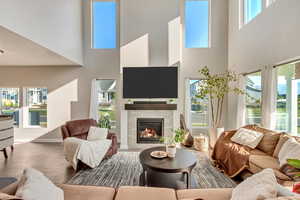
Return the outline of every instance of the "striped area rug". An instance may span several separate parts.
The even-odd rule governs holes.
[[[87,185],[104,186],[113,187],[117,188],[121,186],[139,186],[139,178],[142,171],[142,167],[139,162],[139,152],[119,152],[118,154],[114,155],[111,159],[105,160],[96,168],[92,169],[82,170],[75,174],[67,184],[83,185]],[[209,159],[203,156],[199,160],[197,164],[192,173],[196,183],[194,188],[228,188],[235,187],[236,183],[213,167]]]

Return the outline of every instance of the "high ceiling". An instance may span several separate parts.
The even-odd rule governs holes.
[[[42,46],[11,31],[7,29],[0,25],[0,66],[77,66],[78,64],[73,62],[66,58]]]

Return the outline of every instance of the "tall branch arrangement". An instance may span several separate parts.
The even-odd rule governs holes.
[[[218,128],[221,124],[222,115],[224,107],[224,99],[228,93],[233,93],[239,95],[245,94],[245,92],[237,87],[233,86],[232,82],[233,83],[238,81],[238,75],[234,72],[228,71],[222,74],[211,74],[207,66],[206,66],[198,71],[203,79],[197,88],[197,93],[196,97],[203,99],[208,98],[210,102],[212,125],[213,128]]]

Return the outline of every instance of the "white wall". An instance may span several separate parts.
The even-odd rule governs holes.
[[[35,67],[4,67],[0,68],[0,87],[47,87],[49,91],[49,124],[49,128],[45,129],[22,129],[18,130],[18,138],[27,137],[29,133],[31,137],[38,137],[44,135],[41,139],[54,139],[61,138],[59,127],[66,121],[72,119],[88,118],[90,100],[91,82],[94,78],[103,79],[117,79],[117,112],[118,130],[120,126],[120,110],[123,106],[120,67],[120,48],[103,50],[91,49],[91,39],[90,8],[89,1],[83,1],[83,47],[84,67],[69,67],[63,66],[55,67],[51,66]],[[120,46],[123,46],[146,34],[149,36],[149,65],[154,66],[167,66],[169,61],[168,52],[168,36],[169,22],[180,17],[184,29],[183,8],[183,0],[121,0],[121,18],[118,29],[120,29],[120,36],[117,41],[120,41]],[[212,0],[212,30],[211,39],[212,47],[208,49],[186,49],[182,47],[182,62],[180,68],[179,98],[178,103],[179,111],[184,113],[184,103],[185,89],[184,84],[186,78],[198,78],[197,72],[199,68],[207,65],[215,72],[225,71],[227,64],[227,10],[228,12],[227,0],[222,1]],[[60,115],[55,120],[54,115]],[[72,90],[68,90],[70,83]],[[51,100],[52,96],[56,98]],[[42,31],[41,35],[45,35]],[[61,38],[57,36],[59,41]]]
[[[17,33],[20,35],[33,41],[40,45],[45,47],[65,57],[78,64],[82,64],[82,19],[81,0],[50,0],[52,1],[44,0],[1,0],[0,13],[0,24],[8,29]]]
[[[168,66],[168,23],[174,19],[179,16],[179,0],[135,0],[121,0],[120,11],[120,41],[121,47],[126,45],[147,34],[149,39],[149,66]]]
[[[244,72],[252,72],[264,66],[274,65],[280,62],[298,57],[300,56],[300,50],[299,46],[300,42],[300,29],[299,25],[300,13],[300,0],[276,0],[276,2],[267,8],[253,20],[239,29],[239,5],[237,0],[229,0],[229,35],[228,39],[229,43],[228,54],[228,68],[239,73]],[[228,109],[227,122],[228,128],[235,128],[236,108],[237,101],[236,96],[229,96]]]

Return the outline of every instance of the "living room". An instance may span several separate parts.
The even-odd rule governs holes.
[[[0,144],[4,156],[0,155],[0,191],[7,191],[21,199],[48,199],[44,195],[49,193],[49,199],[94,199],[257,199],[297,199],[297,161],[292,159],[300,159],[298,145],[293,139],[299,135],[298,105],[300,68],[299,33],[300,2],[296,0],[163,0],[77,0],[69,1],[55,0],[49,1],[43,0],[11,1],[5,0],[0,3]],[[34,175],[51,185],[52,192],[43,189],[47,188],[46,183],[30,186],[26,178],[34,180]],[[248,182],[254,185],[268,185],[268,187],[253,187]],[[263,176],[267,183],[256,179]],[[25,184],[31,190],[27,195]],[[28,197],[35,192],[37,197]],[[282,194],[284,188],[287,195]]]

